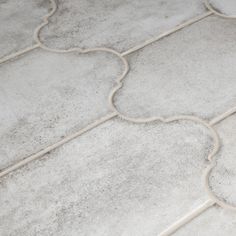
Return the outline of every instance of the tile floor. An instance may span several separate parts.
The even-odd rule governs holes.
[[[235,78],[236,44],[236,4],[234,0],[152,0],[142,1],[120,0],[66,0],[31,0],[27,1],[1,0],[0,5],[0,64],[0,206],[0,236],[64,235],[77,236],[161,236],[173,235],[180,236],[236,236],[236,85]]]

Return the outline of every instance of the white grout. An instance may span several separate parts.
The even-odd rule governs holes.
[[[220,115],[215,117],[209,122],[210,124],[210,125],[214,126],[222,121],[228,117],[234,114],[235,112],[236,114],[236,107],[232,107],[234,108],[231,108],[227,111],[225,113],[221,114]]]
[[[210,199],[211,200],[208,200],[181,218],[179,219],[171,225],[166,229],[159,234],[158,236],[168,236],[173,234],[174,233],[179,229],[201,214],[204,212],[209,208],[215,204],[215,202]]]
[[[214,14],[220,17],[228,19],[236,19],[236,16],[234,15],[230,15],[232,16],[224,14],[219,12],[215,9],[213,8],[209,1],[210,0],[204,0],[204,3],[207,9],[209,10]]]
[[[16,58],[24,54],[33,50],[37,48],[39,48],[39,44],[35,44],[35,45],[28,47],[15,53],[9,55],[0,59],[0,64],[1,64]]]
[[[13,171],[18,169],[32,161],[37,159],[41,157],[49,152],[54,150],[64,144],[87,132],[92,129],[118,115],[114,112],[113,113],[106,115],[103,117],[95,121],[84,128],[78,131],[67,136],[61,140],[49,146],[38,152],[27,157],[15,164],[14,164],[0,172],[0,177],[2,177],[8,174]]]
[[[141,44],[134,47],[120,54],[123,56],[127,56],[127,55],[132,53],[143,48],[144,47],[148,46],[150,44],[159,40],[176,32],[199,21],[213,14],[211,11],[209,11],[201,15],[191,19],[190,20],[183,23],[175,27],[170,30],[165,32],[158,36],[150,39],[146,41]]]

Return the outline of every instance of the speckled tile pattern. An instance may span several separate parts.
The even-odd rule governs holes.
[[[33,234],[34,230],[40,235],[46,235],[50,232],[53,235],[116,235],[156,235],[173,221],[204,201],[207,197],[204,193],[203,183],[198,183],[203,170],[207,164],[206,160],[213,144],[208,130],[199,124],[188,121],[179,121],[166,124],[159,122],[154,122],[147,124],[134,124],[117,118],[102,125],[53,152],[42,160],[34,163],[2,180],[0,191],[1,192],[0,203],[2,207],[0,221],[0,226],[3,230],[1,235],[18,235]],[[10,227],[11,219],[15,219],[17,223]],[[13,196],[11,190],[15,191]]]
[[[99,236],[121,236],[217,235],[234,236],[236,232],[236,161],[235,157],[236,117],[235,52],[236,20],[235,13],[236,5],[234,1],[202,0],[156,0],[141,1],[121,0],[114,1],[54,0],[26,1],[4,0],[0,2],[1,33],[0,64],[0,235],[7,236],[17,235],[36,236],[52,235]]]
[[[118,110],[123,114],[130,117],[145,117],[157,116],[168,117],[178,115],[193,115],[209,120],[225,112],[236,104],[236,83],[235,79],[236,69],[234,65],[236,60],[236,45],[234,42],[236,35],[236,20],[220,19],[214,16],[211,16],[162,40],[154,43],[142,49],[127,56],[131,71],[124,80],[124,87],[117,92],[115,96],[115,104]]]
[[[79,0],[59,1],[58,8],[56,13],[51,17],[49,25],[42,30],[40,36],[44,44],[54,48],[70,48],[76,46],[82,48],[105,47],[115,49],[122,52],[134,46],[183,22],[206,11],[202,2],[198,0],[177,0],[173,1],[153,0],[140,1],[126,0],[104,0],[100,1],[88,0]]]
[[[217,125],[217,129],[221,139],[222,145],[221,149],[219,153],[216,157],[217,165],[212,171],[209,179],[210,185],[214,194],[222,201],[232,206],[236,206],[236,190],[234,186],[236,186],[236,155],[235,157],[236,149],[235,141],[236,139],[236,115],[233,115]]]
[[[39,150],[48,145],[54,143],[75,130],[81,129],[93,121],[103,116],[109,112],[107,97],[117,78],[122,72],[122,65],[117,57],[109,53],[102,52],[83,54],[74,53],[60,54],[49,52],[45,52],[41,49],[37,49],[25,55],[20,59],[2,65],[0,71],[1,82],[0,87],[0,109],[5,113],[1,113],[0,134],[0,168],[2,169],[7,166],[34,152]]]

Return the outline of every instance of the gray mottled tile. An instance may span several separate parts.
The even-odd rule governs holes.
[[[219,0],[209,0],[209,2],[213,8],[214,9],[220,13],[230,16],[236,16],[236,2],[233,0],[223,0],[225,1]]]
[[[108,103],[108,95],[117,78],[123,71],[123,66],[120,61],[120,59],[112,54],[103,52],[95,52],[87,54],[70,53],[64,54],[51,53],[40,49],[37,49],[14,61],[4,64],[0,68],[0,75],[1,79],[0,88],[0,125],[0,160],[1,164],[0,168],[3,168],[40,149],[59,140],[64,136],[80,129],[109,112]]]
[[[236,104],[236,80],[235,82],[236,70],[235,64],[236,58],[236,46],[235,42],[236,32],[236,21],[217,17],[211,16],[182,30],[127,56],[131,68],[129,74],[124,80],[124,85],[115,96],[115,103],[119,111],[124,114],[131,117],[145,117],[158,116],[169,117],[175,115],[194,115],[206,119],[210,119],[228,110]]]
[[[107,47],[115,49],[119,51],[124,51],[139,44],[148,39],[176,26],[181,23],[206,11],[202,2],[198,0],[170,0],[166,1],[160,0],[135,1],[129,0],[105,0],[99,1],[89,0],[76,0],[62,1],[58,0],[58,9],[54,16],[50,18],[50,24],[43,29],[40,36],[44,44],[54,48],[67,48],[77,46],[81,48],[102,47]]]
[[[43,159],[38,160],[11,174],[2,178],[0,186],[0,231],[1,235],[72,235],[85,235],[134,236],[156,235],[174,221],[203,202],[206,198],[201,180],[202,172],[206,165],[206,158],[212,148],[213,143],[206,128],[198,124],[188,121],[183,121],[168,123],[153,122],[148,124],[133,124],[116,118],[103,124],[47,155]]]
[[[16,52],[24,49],[33,45],[33,34],[34,30],[42,21],[42,17],[47,14],[50,5],[48,0],[0,0],[0,36],[1,41],[0,46],[0,58],[2,58]]]
[[[212,170],[210,177],[210,184],[211,188],[217,197],[223,201],[236,208],[236,147],[235,143],[236,137],[236,115],[233,115],[220,123],[217,127],[220,137],[222,144],[221,150],[216,157],[217,162],[217,166]],[[236,213],[235,216],[236,219]]]

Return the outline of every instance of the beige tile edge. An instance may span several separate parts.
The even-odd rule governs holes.
[[[37,48],[39,48],[39,46],[40,45],[37,44],[33,45],[22,50],[15,53],[9,55],[0,59],[0,64],[2,64],[11,60],[15,59],[20,56],[25,54]]]
[[[202,204],[200,205],[192,211],[188,213],[184,216],[175,222],[166,229],[159,234],[159,236],[166,236],[170,235],[174,233],[183,226],[185,225],[195,218],[200,215],[204,212],[209,208],[215,204],[215,202],[211,200],[207,200]]]
[[[139,50],[148,45],[163,38],[172,34],[180,30],[197,22],[204,19],[205,18],[213,14],[211,11],[207,11],[209,12],[203,13],[203,14],[193,18],[175,27],[168,31],[167,31],[156,37],[154,37],[146,41],[141,44],[134,47],[120,54],[123,56],[126,56],[138,50]]]

